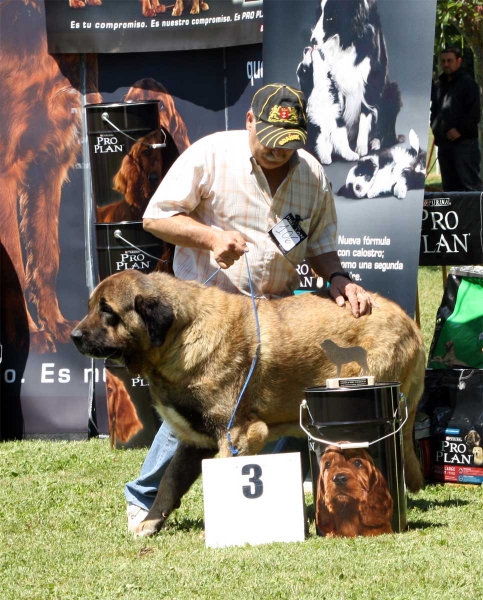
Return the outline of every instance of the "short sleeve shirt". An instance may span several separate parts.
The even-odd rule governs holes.
[[[144,218],[169,218],[182,212],[215,229],[239,232],[246,242],[249,250],[246,256],[255,295],[259,297],[279,297],[291,295],[300,284],[297,267],[304,259],[336,250],[336,213],[330,186],[320,163],[304,150],[297,150],[290,159],[288,174],[272,198],[269,186],[262,170],[250,153],[248,131],[227,131],[213,134],[201,139],[184,151],[171,168],[149,202]],[[194,280],[204,283],[219,268],[211,251],[176,246],[173,269],[177,278]],[[270,229],[290,213],[300,217],[300,225],[307,235],[306,239],[287,254],[282,253],[269,234]],[[246,261],[242,256],[233,266],[218,273],[209,283],[229,292],[250,294],[250,287]]]

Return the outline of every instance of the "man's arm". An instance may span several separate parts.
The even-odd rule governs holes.
[[[362,315],[370,313],[373,306],[376,306],[370,295],[360,286],[352,282],[347,278],[338,274],[332,278],[330,285],[329,293],[335,301],[341,307],[345,305],[346,297],[351,306],[353,314],[356,318]],[[340,271],[344,271],[336,251],[323,254],[313,257],[307,259],[309,264],[316,274],[324,278],[325,281],[329,281],[332,274]]]
[[[221,231],[200,223],[191,216],[179,213],[168,218],[155,219],[149,218],[143,219],[143,226],[146,231],[166,241],[175,245],[212,251],[215,259],[221,268],[225,269],[229,267],[247,251],[247,246],[245,241],[237,231]]]

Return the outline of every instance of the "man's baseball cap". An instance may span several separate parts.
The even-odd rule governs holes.
[[[303,92],[285,84],[274,83],[266,85],[256,92],[252,101],[252,110],[256,119],[256,135],[261,144],[269,148],[298,149],[303,147],[307,139],[306,101]]]

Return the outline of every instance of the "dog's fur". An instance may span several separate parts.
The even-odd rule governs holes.
[[[331,100],[327,98],[325,86],[320,84],[326,73],[330,75],[332,90],[337,89],[336,100],[340,107],[336,112],[342,112],[336,119],[338,126],[337,132],[340,137],[345,127],[348,138],[347,143],[334,145],[335,151],[344,156],[340,148],[349,146],[361,158],[369,151],[389,147],[400,141],[396,135],[396,119],[402,105],[399,87],[388,79],[388,59],[385,41],[375,0],[321,0],[311,42],[314,49],[322,53],[324,66],[319,61],[312,66],[322,65],[322,75],[314,74],[314,86],[310,93],[315,95],[314,99],[308,98],[312,113],[324,109]],[[323,149],[323,138],[332,138],[323,131],[325,124],[324,114],[320,114],[316,119],[323,137],[318,140],[320,156],[326,157],[333,151],[328,142]],[[306,53],[303,60],[319,59],[318,53]],[[328,121],[333,122],[333,115]]]
[[[400,199],[405,198],[408,190],[424,188],[426,173],[426,152],[420,148],[418,136],[412,129],[409,134],[409,148],[398,146],[372,153],[363,158],[348,172],[345,185],[338,191],[339,195],[360,199],[365,197],[370,198],[391,194]]]
[[[141,138],[137,141],[123,159],[121,166],[113,181],[113,188],[125,196],[123,200],[101,207],[97,207],[97,222],[106,223],[126,221],[140,221],[153,194],[171,166],[179,155],[177,148],[172,138],[164,128],[163,131],[156,130]],[[147,144],[157,144],[166,142],[166,148],[152,148]]]
[[[106,370],[107,412],[108,410],[109,429],[111,446],[114,447],[117,441],[124,443],[129,440],[143,429],[142,422],[139,420],[136,409],[122,380]]]
[[[201,461],[218,453],[225,457],[232,455],[226,434],[227,426],[249,371],[258,343],[251,298],[227,293],[217,288],[180,280],[162,273],[143,274],[138,271],[125,271],[104,279],[90,296],[88,314],[72,332],[72,338],[79,351],[88,356],[113,360],[125,365],[129,371],[149,381],[151,395],[162,418],[170,423],[181,442],[161,482],[155,502],[146,519],[138,528],[139,535],[150,535],[158,531],[201,471]],[[324,292],[317,294],[305,294],[278,300],[257,301],[261,341],[258,362],[245,391],[230,432],[232,443],[240,455],[256,454],[268,441],[288,434],[303,435],[299,425],[299,407],[306,387],[325,385],[326,379],[336,375],[336,366],[328,360],[320,344],[327,339],[336,340],[340,346],[358,345],[366,349],[369,371],[379,381],[399,381],[407,399],[409,416],[404,429],[406,480],[409,488],[416,492],[423,484],[420,465],[414,451],[412,433],[417,406],[424,387],[425,357],[423,340],[415,323],[395,303],[373,294],[378,306],[371,314],[354,319],[348,302],[343,310]],[[342,376],[360,376],[361,368],[353,362],[342,368]]]
[[[348,363],[355,362],[360,366],[362,370],[361,375],[369,375],[369,368],[367,364],[367,353],[365,349],[359,346],[345,347],[338,346],[332,339],[328,339],[320,343],[329,361],[336,365],[337,369],[337,377],[339,377],[341,373],[343,365]]]
[[[188,137],[187,128],[181,116],[177,110],[172,96],[163,85],[153,78],[144,78],[134,83],[128,91],[123,100],[126,102],[133,102],[149,100],[158,100],[159,126],[169,132],[173,138],[178,150],[180,154],[190,145],[190,141]]]
[[[172,15],[175,16],[181,16],[186,5],[187,7],[191,5],[190,14],[199,14],[200,10],[205,11],[209,9],[209,5],[203,0],[176,0],[173,8]]]
[[[474,447],[480,446],[481,441],[481,437],[479,433],[474,429],[471,429],[466,435],[464,439],[464,441],[466,445],[468,450],[472,451]]]
[[[369,453],[363,449],[341,449],[336,446],[328,446],[320,460],[320,469],[317,483],[316,514],[316,523],[320,532],[328,537],[338,537],[373,536],[393,532],[391,524],[394,504],[384,476],[375,465]]]
[[[0,6],[1,45],[0,78],[2,85],[0,100],[0,188],[2,192],[2,218],[0,222],[0,237],[18,276],[21,288],[33,304],[37,314],[37,324],[25,303],[30,333],[30,350],[37,353],[54,352],[58,343],[67,343],[74,324],[63,317],[59,307],[56,288],[60,257],[58,224],[62,189],[81,149],[81,125],[83,98],[80,92],[81,55],[72,54],[52,55],[48,54],[42,3],[30,1],[20,2],[6,0]],[[89,103],[103,100],[97,92],[97,64],[95,55],[87,55],[87,86]]]

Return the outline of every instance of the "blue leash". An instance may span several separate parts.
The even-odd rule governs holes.
[[[245,258],[249,282],[250,291],[255,318],[257,333],[257,339],[258,341],[255,354],[250,369],[243,387],[239,395],[234,409],[227,427],[227,439],[230,451],[234,457],[240,452],[237,449],[233,447],[230,433],[230,429],[232,428],[236,413],[244,393],[252,375],[257,362],[261,343],[260,325],[259,324],[258,313],[255,300],[251,275],[248,262],[247,253],[245,253]],[[205,281],[204,286],[221,270],[221,267]]]

